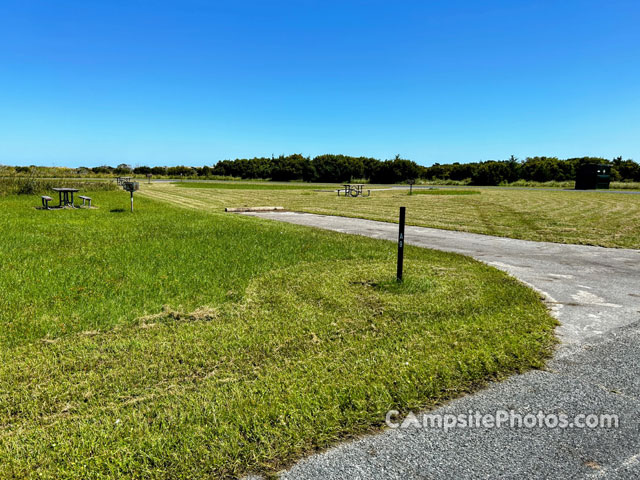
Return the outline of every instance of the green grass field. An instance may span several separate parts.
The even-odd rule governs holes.
[[[335,193],[303,190],[265,191],[258,195],[250,190],[236,189],[230,192],[214,188],[204,189],[196,188],[184,189],[169,185],[150,185],[143,194],[175,204],[219,212],[226,207],[253,206],[282,206],[291,210],[322,214],[347,216],[386,221],[397,221],[399,206],[407,206],[407,224],[532,240],[640,249],[640,195],[556,190],[532,190],[501,188],[473,188],[481,194],[468,195],[428,194],[408,195],[406,190],[373,190],[370,198],[339,198]],[[451,188],[439,192],[457,191]]]
[[[552,349],[554,322],[536,293],[499,271],[462,256],[408,247],[403,285],[394,283],[395,244],[220,213],[219,208],[187,209],[136,194],[136,213],[127,213],[128,195],[122,191],[91,193],[97,209],[46,211],[33,209],[39,199],[33,196],[8,196],[0,199],[0,259],[0,478],[233,478],[249,472],[271,473],[314,450],[380,427],[387,410],[426,408],[514,372],[540,367]],[[235,204],[242,191],[226,190],[231,197],[219,202]],[[201,192],[220,193],[186,188],[179,191],[197,193],[199,205]],[[178,191],[168,185],[157,192]]]
[[[211,189],[226,190],[230,189],[239,190],[295,190],[306,189],[313,190],[323,188],[323,184],[288,183],[254,182],[221,182],[174,182],[173,185],[182,188]]]
[[[410,195],[476,195],[482,193],[476,190],[460,189],[446,190],[448,189],[441,189],[416,189],[411,192],[410,191]]]

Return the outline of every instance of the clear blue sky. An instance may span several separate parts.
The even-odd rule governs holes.
[[[425,165],[536,155],[630,157],[640,161],[640,3],[636,1],[348,1],[126,1],[0,0],[0,164],[73,166],[128,163],[134,165],[214,164],[219,159],[297,153],[308,155],[339,153],[389,158],[397,153]]]

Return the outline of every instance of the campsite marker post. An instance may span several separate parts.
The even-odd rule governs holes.
[[[405,218],[405,207],[400,207],[399,229],[398,244],[397,272],[397,281],[402,283],[403,271],[404,242]]]

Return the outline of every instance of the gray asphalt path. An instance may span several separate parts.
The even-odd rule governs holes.
[[[465,254],[504,270],[543,293],[561,324],[557,331],[562,343],[545,371],[532,371],[492,385],[478,393],[457,399],[429,414],[494,414],[497,410],[512,411],[517,415],[538,414],[565,414],[573,425],[574,415],[613,414],[618,416],[618,428],[518,428],[457,428],[448,430],[433,428],[388,429],[380,433],[349,442],[303,460],[281,474],[282,479],[348,479],[579,478],[640,478],[640,251],[534,242],[418,227],[406,227],[406,242],[414,245]],[[382,239],[397,240],[397,225],[367,220],[286,212],[249,213],[247,215]]]

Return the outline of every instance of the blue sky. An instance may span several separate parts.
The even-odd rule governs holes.
[[[391,159],[396,153],[425,165],[538,155],[630,157],[640,161],[640,5],[637,1],[263,1],[63,1],[0,0],[0,164],[22,165],[89,166],[125,163],[140,165],[212,164],[221,159],[299,153],[311,156],[332,152]]]

